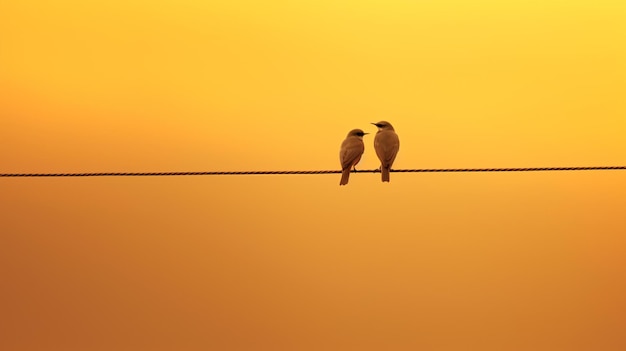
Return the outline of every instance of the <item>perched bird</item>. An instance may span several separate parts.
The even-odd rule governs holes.
[[[342,142],[339,155],[342,169],[342,177],[339,185],[345,185],[348,183],[351,170],[360,160],[364,150],[363,136],[367,134],[360,129],[353,129],[348,134],[345,140]]]
[[[374,147],[377,155],[381,162],[381,174],[382,182],[389,182],[390,178],[390,170],[398,152],[399,148],[399,139],[392,125],[389,122],[382,121],[372,124],[379,128],[374,140]]]

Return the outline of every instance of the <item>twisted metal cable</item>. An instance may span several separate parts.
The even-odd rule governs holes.
[[[104,172],[82,173],[0,173],[0,177],[102,177],[125,176],[197,176],[220,175],[283,175],[306,174],[337,174],[343,172],[340,170],[319,170],[307,171],[210,171],[188,172]],[[392,169],[391,172],[404,173],[427,173],[478,172],[525,172],[548,171],[586,171],[609,170],[626,170],[626,166],[601,166],[597,167],[540,167],[518,168],[455,168],[433,169]],[[374,169],[370,170],[361,170],[353,171],[353,173],[379,173],[380,169]]]

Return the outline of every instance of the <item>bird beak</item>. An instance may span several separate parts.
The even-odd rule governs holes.
[[[362,133],[365,135],[371,134],[369,133]]]

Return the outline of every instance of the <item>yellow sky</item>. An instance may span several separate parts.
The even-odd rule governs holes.
[[[354,349],[495,350],[617,350],[625,309],[623,211],[626,195],[623,171],[578,173],[434,174],[391,174],[391,184],[381,184],[378,174],[353,174],[347,187],[338,187],[339,175],[170,178],[1,179],[1,272],[9,277],[0,337],[15,350],[121,349],[346,350]],[[626,118],[626,6],[623,1],[363,1],[32,1],[0,2],[0,172],[111,172],[339,169],[338,147],[348,131],[357,127],[374,134],[373,122],[386,119],[394,125],[402,143],[394,168],[579,166],[624,165]],[[368,135],[360,169],[377,168],[372,135]]]

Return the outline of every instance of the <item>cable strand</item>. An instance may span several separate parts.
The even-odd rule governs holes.
[[[107,177],[130,176],[134,177],[145,176],[201,176],[224,175],[292,175],[301,174],[305,175],[316,174],[338,174],[342,172],[341,170],[296,170],[292,171],[210,171],[188,172],[101,172],[79,173],[0,173],[0,177]],[[611,170],[626,170],[626,166],[600,166],[596,167],[538,167],[516,168],[451,168],[429,169],[392,169],[391,172],[402,173],[467,173],[490,172],[527,172],[550,171],[588,171]],[[353,170],[352,173],[380,173],[380,169],[371,169],[369,170]]]

